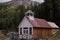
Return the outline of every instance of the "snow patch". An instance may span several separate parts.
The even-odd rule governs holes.
[[[8,2],[13,0],[0,0],[0,3],[3,3]]]
[[[41,4],[45,2],[44,0],[30,0],[33,1],[37,2]]]

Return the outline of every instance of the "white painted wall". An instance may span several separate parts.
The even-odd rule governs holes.
[[[18,29],[19,33],[19,38],[22,38],[22,34],[21,36],[20,33],[20,28],[22,28],[22,33],[23,35],[23,28],[26,27],[30,28],[31,26],[32,28],[32,33],[33,35],[33,27],[30,23],[26,17],[25,16],[19,25],[18,27],[19,31]],[[33,36],[31,35],[28,35],[28,38],[31,37]],[[28,30],[29,30],[30,29],[28,29]]]
[[[33,27],[30,23],[27,18],[23,18],[22,22],[20,23],[18,27],[20,28],[23,27]]]

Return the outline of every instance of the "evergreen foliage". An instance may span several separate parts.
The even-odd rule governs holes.
[[[11,29],[15,31],[17,30],[19,24],[24,16],[25,11],[26,11],[30,8],[28,7],[26,10],[24,6],[25,5],[20,5],[17,7],[4,5],[0,5],[0,29],[5,29],[3,30],[9,31],[10,30],[11,32]],[[30,9],[35,13],[35,17],[36,17],[48,20],[49,21],[53,21],[58,25],[60,26],[59,23],[60,25],[60,0],[45,0],[45,3],[38,5],[32,6],[34,5],[29,6],[31,7]]]

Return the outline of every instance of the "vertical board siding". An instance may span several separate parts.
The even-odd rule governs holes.
[[[34,28],[33,30],[33,34],[34,38],[47,38],[51,36],[51,29],[40,29]]]

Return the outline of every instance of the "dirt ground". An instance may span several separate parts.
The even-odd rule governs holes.
[[[55,35],[48,39],[46,40],[60,40],[60,29]],[[8,32],[8,35],[5,35],[0,32],[0,40],[10,40],[10,36]],[[16,34],[15,37],[17,37]],[[47,39],[42,39],[45,40]]]

